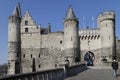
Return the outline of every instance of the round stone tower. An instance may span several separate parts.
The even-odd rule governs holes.
[[[78,24],[79,24],[78,20],[75,15],[71,6],[70,6],[66,16],[64,20],[64,40],[65,54],[65,58],[67,58],[69,60],[70,64],[71,65],[72,65],[76,62],[78,62],[80,58],[79,53],[79,46],[78,31]]]
[[[101,58],[105,58],[108,60],[106,61],[110,61],[115,58],[116,58],[116,52],[115,45],[116,47],[115,40],[115,13],[113,12],[109,12],[105,11],[104,13],[100,14],[99,15],[97,20],[98,22],[98,26],[100,30],[101,42]]]
[[[14,13],[10,16],[9,16],[8,31],[8,74],[15,74],[20,73],[20,26],[21,18],[20,9],[20,5],[18,5],[13,12]]]

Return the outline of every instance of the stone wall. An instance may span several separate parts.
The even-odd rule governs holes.
[[[37,72],[38,71],[43,70],[56,68],[60,66],[59,65],[63,64],[64,60],[65,60],[64,57],[64,45],[63,36],[63,32],[56,32],[45,34],[41,34],[40,29],[42,28],[38,27],[38,28],[34,26],[30,27],[32,26],[22,26],[21,31],[21,62],[22,72],[24,73],[28,72],[32,72],[33,64]],[[25,32],[25,28],[28,28],[28,32]],[[34,62],[33,60],[34,58]]]
[[[64,80],[64,70],[62,69],[54,69],[50,70],[42,71],[27,73],[21,74],[10,75],[0,78],[0,80]]]
[[[22,51],[22,55],[21,59],[22,57],[21,61],[22,69],[23,73],[30,72],[32,72],[33,66],[35,65],[36,72],[37,71],[50,69],[57,68],[62,64],[64,64],[64,59],[65,61],[64,55],[64,51],[59,50],[61,49],[54,48],[56,49],[41,48],[30,48],[26,49],[28,48],[23,48]],[[34,63],[36,64],[33,64],[33,59],[35,59]]]
[[[41,37],[41,48],[46,48],[53,49],[57,48],[58,49],[64,50],[64,40],[63,42],[64,38],[63,40],[64,34],[63,32],[52,32],[54,33],[43,34],[39,37]]]
[[[112,53],[113,55],[115,51],[115,47],[116,47],[114,42],[115,34],[115,13],[113,12],[109,12],[105,11],[104,13],[100,14],[99,15],[97,19],[98,23],[98,28],[94,29],[88,29],[90,28],[84,29],[79,29],[79,22],[74,13],[71,6],[71,8],[68,11],[68,17],[66,14],[66,18],[63,23],[64,25],[64,31],[52,32],[50,30],[50,25],[49,23],[48,28],[44,28],[40,26],[42,25],[37,26],[29,12],[27,10],[24,16],[21,21],[21,16],[20,16],[16,18],[12,17],[13,16],[12,14],[11,19],[9,16],[9,32],[8,30],[9,36],[9,41],[7,42],[11,42],[10,44],[8,43],[9,50],[9,57],[8,62],[10,65],[11,66],[9,71],[13,73],[15,73],[16,67],[21,67],[23,73],[31,72],[36,71],[48,69],[57,68],[61,65],[64,65],[65,58],[67,57],[68,59],[71,63],[69,64],[75,63],[75,58],[78,58],[84,61],[84,57],[87,52],[90,51],[95,55],[95,65],[97,65],[101,64],[101,59],[104,58],[108,60],[108,61],[112,60]],[[118,54],[120,51],[120,48],[118,47],[117,46],[117,50]],[[18,65],[17,66],[17,61],[20,64]],[[79,53],[81,50],[81,56]],[[117,55],[119,58],[119,54]],[[14,54],[11,53],[15,52]],[[16,27],[13,26],[16,25]],[[21,41],[19,40],[20,38],[21,40]],[[119,44],[116,45],[119,46]],[[81,57],[81,58],[78,57],[82,56]],[[72,10],[72,14],[71,12]],[[20,31],[19,29],[20,27]]]
[[[103,64],[104,60],[107,60],[108,62],[112,61],[112,48],[104,48],[102,49],[101,47],[100,49],[90,50],[90,53],[91,51],[94,55],[94,65],[101,65],[105,66]],[[88,51],[89,50],[87,50],[83,50],[85,51],[81,51],[81,60],[83,63],[85,55]]]
[[[63,80],[68,77],[71,77],[77,74],[82,72],[83,71],[87,69],[87,66],[84,64],[76,64],[78,65],[68,66],[70,67],[65,67],[65,69],[61,68],[53,69],[45,70],[34,72],[19,74],[18,74],[3,76],[1,77],[0,80]]]
[[[116,52],[118,61],[120,61],[120,40],[117,39],[116,42]]]
[[[25,33],[25,28],[21,28],[21,48],[33,48],[31,47],[36,48],[40,48],[40,44],[41,38],[40,37],[40,33],[39,29],[38,29],[35,27],[29,27],[28,30],[30,32],[26,32]],[[24,32],[22,32],[23,30]]]
[[[8,75],[7,74],[7,69],[8,65],[6,64],[2,64],[4,65],[0,65],[0,77]]]
[[[97,49],[96,50],[92,50],[90,51],[94,54],[95,60],[94,58],[94,63],[92,64],[97,65],[101,65],[101,49]],[[83,50],[85,51],[81,51],[81,61],[84,62],[84,60],[85,56],[88,51],[89,50]]]
[[[80,50],[88,50],[88,51],[97,49],[101,48],[101,39],[99,35],[94,36],[88,35],[83,35],[85,36],[80,36]]]

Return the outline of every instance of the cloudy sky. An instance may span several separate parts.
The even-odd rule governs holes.
[[[14,9],[18,2],[19,1],[20,1],[22,13],[22,16],[24,16],[25,11],[28,10],[30,10],[29,11],[37,25],[41,24],[44,28],[45,27],[49,24],[47,23],[51,23],[52,29],[52,31],[58,31],[63,30],[63,19],[65,16],[69,5],[73,5],[72,6],[76,15],[79,19],[79,27],[82,28],[87,28],[85,27],[93,28],[92,23],[92,16],[94,17],[95,23],[95,28],[97,28],[96,20],[99,13],[106,11],[115,11],[116,15],[116,36],[120,38],[120,4],[120,0],[1,0],[0,3],[0,64],[7,63],[8,53],[8,18],[12,13]],[[85,25],[83,25],[83,18],[84,16],[84,21]]]

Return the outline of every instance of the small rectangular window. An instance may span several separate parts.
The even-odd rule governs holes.
[[[28,24],[28,21],[25,21],[25,26],[29,25]]]
[[[106,28],[108,26],[106,23]]]
[[[57,68],[57,64],[55,64],[55,68]]]
[[[25,28],[25,32],[28,32],[28,28]]]
[[[110,37],[109,35],[109,39],[110,41]]]
[[[60,44],[62,44],[62,40],[61,39]]]
[[[31,53],[31,57],[32,59],[32,55]]]
[[[71,36],[71,40],[72,42],[72,38]]]
[[[40,59],[40,55],[39,53],[39,57]]]
[[[23,58],[25,58],[25,54],[23,54]]]
[[[19,53],[17,53],[17,59],[19,57]]]

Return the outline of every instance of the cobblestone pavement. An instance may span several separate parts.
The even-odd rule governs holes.
[[[92,68],[93,69],[88,69],[85,71],[74,76],[66,78],[65,80],[120,80],[120,68],[118,71],[118,77],[115,79],[113,75],[113,70],[109,68],[104,69]]]

